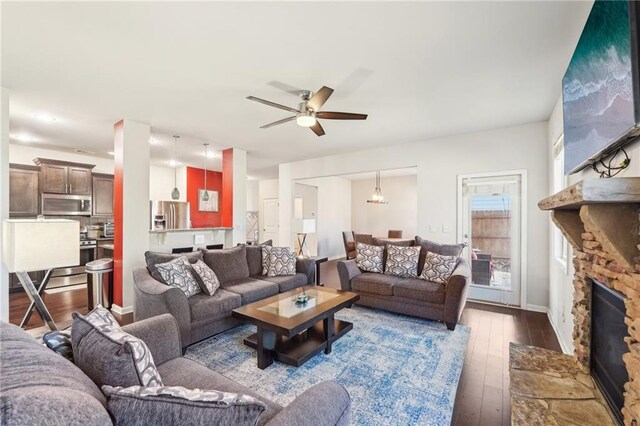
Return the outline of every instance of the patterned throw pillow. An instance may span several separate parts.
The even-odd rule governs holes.
[[[202,261],[198,260],[197,262],[191,265],[194,272],[194,275],[198,283],[201,290],[206,294],[211,296],[214,295],[215,291],[220,287],[220,283],[214,271],[210,268]]]
[[[383,266],[384,246],[379,246],[369,245],[361,243],[356,243],[356,265],[363,271],[381,273],[383,273]]]
[[[273,247],[269,245],[263,245],[262,248],[262,275],[267,277],[270,265],[270,257],[271,251]]]
[[[189,389],[180,386],[162,387],[149,387],[133,386],[124,388],[120,387],[103,386],[102,390],[107,398],[107,408],[116,424],[130,424],[132,419],[145,419],[142,423],[158,425],[176,423],[185,423],[186,419],[189,425],[226,425],[255,426],[259,417],[266,409],[266,404],[248,395],[211,390]]]
[[[131,370],[131,364],[137,375],[137,382],[143,386],[163,386],[162,381],[151,354],[147,346],[142,340],[123,331],[109,310],[99,305],[85,317],[75,312],[73,316],[72,337],[73,343],[74,357],[76,364],[100,386],[104,384],[119,385],[121,381],[129,381],[125,370]]]
[[[387,254],[385,268],[385,274],[398,276],[401,277],[417,277],[418,263],[421,248],[412,246],[410,247],[403,247],[389,244],[387,247]]]
[[[59,331],[52,331],[47,333],[42,337],[43,341],[47,347],[65,358],[72,362],[74,361],[73,356],[73,352],[71,338],[70,334]]]
[[[189,262],[185,256],[183,256],[165,263],[157,264],[156,269],[165,282],[170,286],[176,287],[183,291],[188,298],[200,292],[200,288],[194,276]]]
[[[456,256],[446,256],[430,252],[426,253],[424,266],[423,270],[419,278],[424,280],[442,284],[446,284],[457,265],[459,258]]]
[[[279,276],[296,275],[296,255],[289,247],[274,247],[269,250],[269,265],[267,273],[269,277]]]

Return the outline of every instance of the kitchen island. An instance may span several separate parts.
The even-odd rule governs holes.
[[[232,245],[232,227],[204,227],[202,228],[164,229],[149,230],[149,250],[153,251],[170,253],[175,248],[198,247],[204,247],[208,245],[223,244],[226,248]]]

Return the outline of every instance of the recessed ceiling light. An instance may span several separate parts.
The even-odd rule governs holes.
[[[58,120],[56,118],[50,115],[44,114],[33,114],[33,117],[39,120],[44,122],[51,123],[55,122]]]
[[[23,142],[32,142],[36,141],[36,138],[31,135],[25,134],[12,134],[14,135],[10,135],[10,139],[12,139]]]
[[[171,167],[180,166],[181,164],[181,163],[173,160],[169,160],[165,162]]]
[[[114,151],[109,151],[108,154],[112,156],[114,156]]]
[[[157,139],[156,139],[152,137],[149,139],[149,143],[152,145],[154,145],[158,143]]]

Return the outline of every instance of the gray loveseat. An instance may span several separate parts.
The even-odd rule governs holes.
[[[445,322],[449,330],[454,330],[464,307],[471,275],[468,263],[464,258],[460,258],[456,268],[446,284],[440,284],[423,280],[418,278],[403,278],[382,273],[363,272],[357,265],[355,260],[339,261],[337,265],[342,290],[352,291],[361,295],[357,304],[404,314]],[[418,275],[422,272],[425,257],[421,256],[418,268]],[[384,241],[384,245],[393,243]]]
[[[71,362],[45,347],[17,326],[0,322],[0,421],[4,425],[111,425],[112,421],[105,407],[106,403],[105,397],[93,381]],[[332,381],[326,381],[311,387],[284,408],[266,398],[194,361],[181,357],[179,330],[175,319],[170,315],[162,315],[123,327],[125,331],[143,340],[149,348],[165,385],[216,390],[250,395],[262,401],[267,407],[258,419],[257,425],[286,426],[309,424],[320,426],[345,425],[349,422],[351,402],[348,392],[339,384]],[[144,418],[131,418],[131,424],[145,424]]]
[[[237,320],[231,317],[232,310],[244,305],[287,291],[313,283],[315,275],[315,261],[308,259],[297,259],[296,275],[269,277],[262,275],[262,246],[250,246],[240,245],[234,248],[217,250],[202,250],[186,254],[191,263],[201,258],[216,274],[221,284],[213,296],[199,293],[189,298],[178,288],[166,285],[152,276],[153,265],[181,255],[160,254],[148,252],[145,254],[148,267],[139,267],[134,269],[134,322],[166,313],[172,314],[177,320],[180,330],[183,348],[240,324]]]

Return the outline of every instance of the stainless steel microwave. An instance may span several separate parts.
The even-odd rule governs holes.
[[[62,216],[66,215],[91,216],[91,195],[79,195],[57,194],[44,193],[41,200],[42,214],[45,215],[51,215]]]

